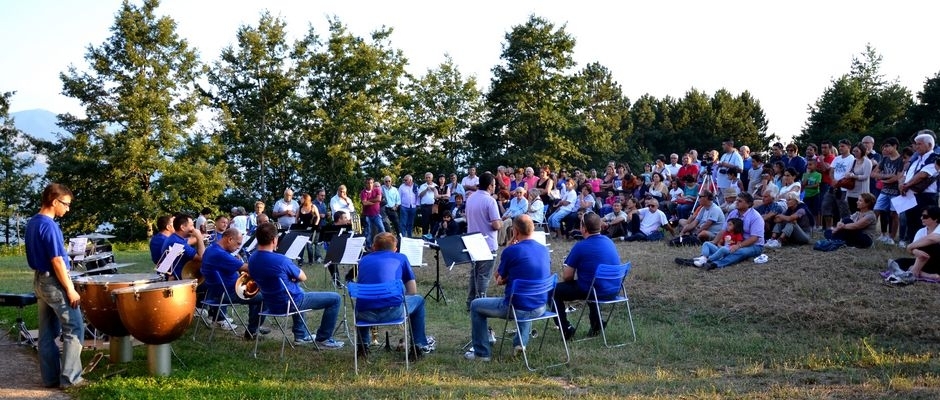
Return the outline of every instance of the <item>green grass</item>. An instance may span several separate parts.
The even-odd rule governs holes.
[[[939,285],[921,283],[905,288],[884,287],[877,274],[887,257],[902,255],[897,249],[847,250],[831,253],[812,252],[808,246],[767,252],[772,262],[760,266],[749,262],[709,273],[672,264],[672,257],[688,256],[695,250],[667,248],[661,244],[617,243],[622,257],[635,265],[628,280],[638,338],[633,344],[625,314],[618,315],[609,327],[614,340],[630,341],[624,348],[606,349],[600,339],[571,343],[572,365],[529,373],[518,359],[507,358],[487,364],[462,361],[462,347],[469,339],[469,319],[464,310],[467,278],[465,265],[441,273],[448,304],[427,300],[428,333],[438,338],[438,350],[404,371],[400,353],[376,350],[357,378],[353,372],[351,349],[318,352],[307,347],[288,351],[284,360],[278,359],[279,340],[263,340],[259,359],[250,358],[252,344],[219,331],[212,347],[191,340],[191,332],[172,344],[183,361],[173,360],[173,375],[161,379],[148,376],[145,346],[136,347],[133,362],[121,365],[100,364],[88,377],[95,383],[75,393],[79,398],[552,398],[562,397],[671,399],[676,398],[729,399],[852,398],[937,398],[940,394],[940,319],[934,311],[940,307]],[[0,258],[0,292],[29,292],[31,275],[21,256]],[[557,330],[535,325],[542,335],[548,335],[536,362],[545,364],[561,356]],[[141,272],[150,268],[146,252],[126,250],[117,254],[117,261],[139,263],[121,272]],[[306,268],[310,290],[329,290],[324,269],[318,266]],[[417,269],[420,294],[428,292],[434,280],[434,258],[426,254],[430,267]],[[556,270],[572,242],[553,242]],[[8,326],[16,310],[0,309],[0,322]],[[35,306],[27,309],[27,320],[35,326]],[[491,326],[500,332],[504,321],[491,319]],[[389,328],[393,343],[402,335],[394,328]],[[319,313],[312,314],[312,323],[319,323]],[[91,358],[96,351],[85,351],[84,357]],[[500,287],[490,295],[501,295]]]

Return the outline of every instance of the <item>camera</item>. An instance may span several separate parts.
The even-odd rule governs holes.
[[[719,168],[718,172],[723,175],[727,174],[729,169],[721,167],[723,168]]]

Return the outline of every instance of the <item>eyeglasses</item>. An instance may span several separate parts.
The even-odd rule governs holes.
[[[59,203],[63,205],[67,208],[71,208],[70,207],[71,202],[65,202],[61,200],[57,199],[55,200],[59,202]]]
[[[922,214],[921,217],[921,219],[925,219],[930,217],[926,214]]]
[[[655,208],[659,207],[655,204],[651,204],[647,206],[650,208]]]

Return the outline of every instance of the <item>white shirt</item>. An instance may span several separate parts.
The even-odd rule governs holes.
[[[743,160],[737,151],[733,151],[729,153],[723,153],[717,161],[732,164],[738,167],[738,169],[743,171]],[[731,184],[727,174],[718,172],[729,167],[715,165],[713,168],[713,172],[717,174],[715,182],[720,189],[728,188]]]
[[[668,220],[664,212],[658,209],[654,212],[650,212],[648,208],[639,209],[640,220],[640,231],[647,235],[651,234],[657,230],[662,226],[667,224]]]
[[[577,192],[576,190],[568,190],[563,196],[562,200],[570,203],[560,207],[560,210],[568,211],[569,212],[573,212],[578,209]]]
[[[239,215],[232,218],[231,223],[231,227],[237,228],[239,232],[243,235],[247,234],[248,228],[248,216],[244,215]]]
[[[844,157],[840,156],[836,156],[831,165],[833,173],[833,181],[836,182],[841,179],[852,169],[855,160],[854,156],[850,155]],[[842,187],[841,191],[846,191],[848,190]]]
[[[910,166],[906,174],[904,182],[908,182],[919,172],[927,173],[931,177],[937,174],[937,171],[934,163],[927,161],[929,155],[929,154],[922,155],[917,159],[915,163]],[[937,193],[937,184],[931,184],[921,193]]]
[[[435,203],[435,198],[437,194],[436,184],[432,183],[431,184],[425,183],[418,188],[419,201],[418,201],[420,205],[431,205]]]
[[[289,210],[293,210],[295,216],[291,216],[285,215],[278,217],[277,221],[280,225],[282,229],[289,229],[290,226],[296,222],[296,216],[299,212],[299,204],[296,200],[292,200],[288,203],[282,198],[276,202],[273,208],[273,212],[276,213],[285,212]]]
[[[342,211],[346,213],[351,216],[355,213],[354,206],[352,202],[352,199],[348,197],[345,199],[340,198],[338,194],[332,197],[330,201],[330,205],[331,213],[334,214],[338,211]]]

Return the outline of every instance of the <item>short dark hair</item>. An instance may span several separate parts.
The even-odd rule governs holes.
[[[928,218],[935,220],[940,221],[940,209],[937,205],[934,205],[930,206],[925,209],[925,213],[927,214]]]
[[[899,147],[899,140],[895,137],[889,137],[883,141],[883,147],[889,145],[896,147],[896,148]]]
[[[205,207],[201,210],[200,214],[203,215],[211,214],[212,212],[211,208]]]
[[[737,196],[737,198],[744,200],[749,206],[753,206],[754,199],[752,195],[745,191],[741,191]]]
[[[278,235],[277,228],[273,223],[267,222],[268,223],[263,223],[256,228],[255,236],[258,245],[268,245],[272,244]]]
[[[699,194],[700,197],[703,197],[709,200],[714,200],[715,194],[710,191],[706,190],[702,190]]]
[[[192,218],[190,215],[183,213],[178,213],[174,215],[173,227],[175,231],[179,231],[182,227],[185,224],[192,220]]]
[[[72,191],[64,185],[56,183],[51,183],[45,187],[42,193],[41,200],[43,207],[52,207],[55,201],[63,196],[73,196]]]
[[[478,189],[485,190],[489,188],[489,186],[493,184],[495,180],[494,176],[490,172],[486,172],[479,176],[479,184]]]
[[[587,213],[583,216],[582,223],[587,233],[594,234],[601,232],[601,218],[597,214],[592,212],[593,213]]]
[[[798,177],[799,175],[798,171],[795,168],[791,167],[787,167],[784,172],[789,174],[794,177]]]
[[[852,146],[852,143],[847,139],[841,139],[838,141],[838,145],[846,145],[850,147]]]
[[[173,217],[170,215],[164,215],[158,218],[156,223],[158,230],[163,230],[170,222],[170,221]]]

